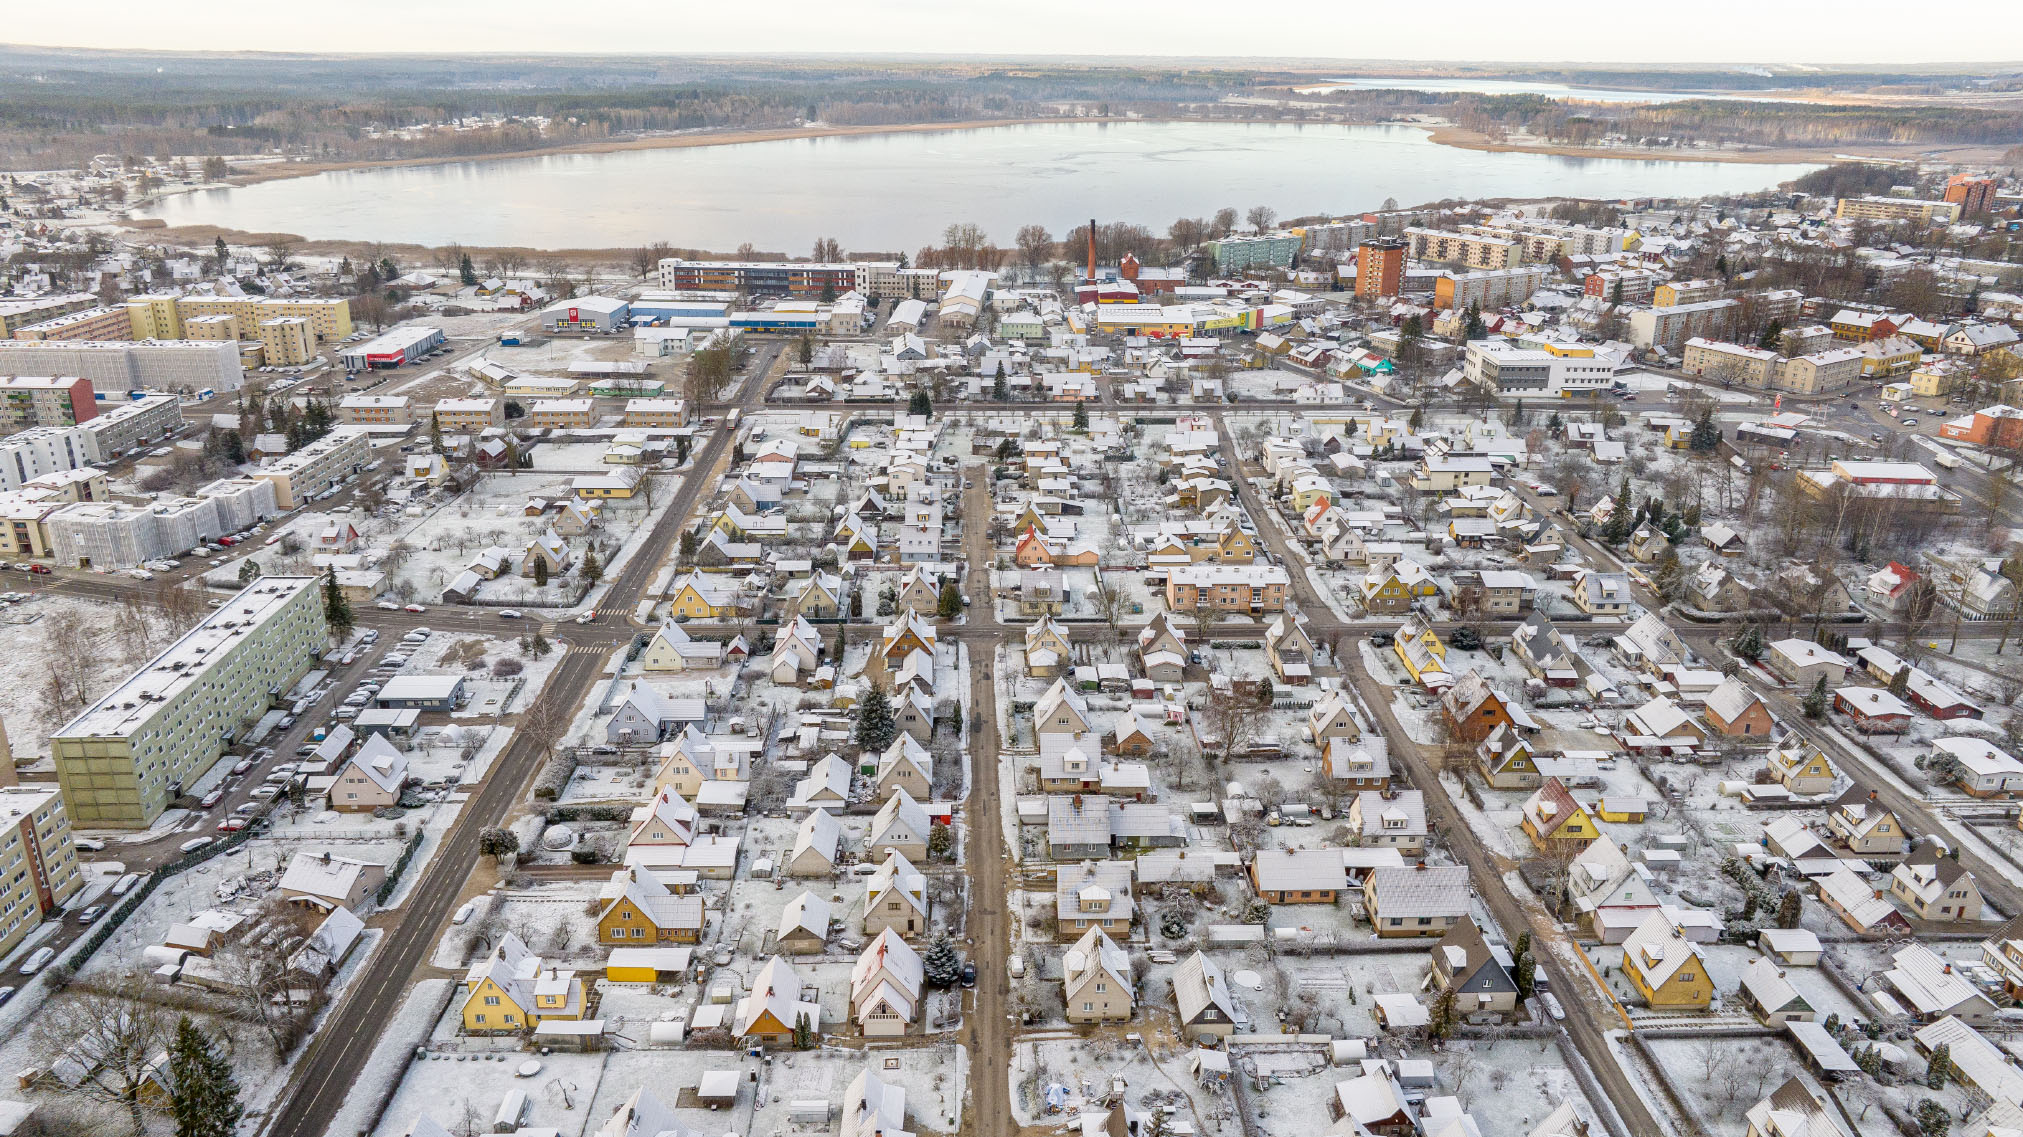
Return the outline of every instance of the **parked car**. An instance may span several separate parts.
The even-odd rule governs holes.
[[[30,574],[42,575],[52,574],[53,570],[49,566],[37,563],[28,565],[27,570]]]
[[[247,802],[236,806],[232,812],[235,816],[247,817],[257,812],[260,807],[257,802]]]
[[[106,910],[106,906],[100,905],[92,905],[81,910],[78,914],[78,924],[87,925],[94,922],[103,915]]]
[[[497,613],[498,617],[504,619],[518,619],[522,618],[522,614],[519,610],[505,609]]]
[[[0,1005],[3,1005],[13,997],[17,990],[15,986],[0,986]]]
[[[200,807],[204,809],[209,809],[217,805],[222,799],[224,795],[222,790],[213,790],[200,799]]]
[[[185,854],[193,853],[210,845],[214,839],[207,837],[202,837],[183,842],[178,848]]]
[[[237,817],[230,817],[218,823],[216,830],[221,833],[230,833],[245,829],[249,823],[245,818]]]
[[[236,763],[232,768],[231,773],[235,775],[242,775],[252,770],[255,765],[255,761],[251,758],[247,758]]]
[[[73,842],[75,849],[93,852],[102,851],[106,848],[105,842],[99,839],[87,837],[76,837]]]
[[[417,614],[424,613],[426,610],[425,606],[413,603],[404,606],[404,611]]]
[[[401,610],[401,606],[397,603],[393,601],[382,600],[376,603],[376,607],[383,610],[393,611],[397,611]]]
[[[42,947],[33,952],[24,962],[18,971],[23,975],[34,975],[49,963],[56,955],[55,949],[51,947]]]

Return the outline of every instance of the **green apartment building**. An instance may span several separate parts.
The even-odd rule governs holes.
[[[307,671],[329,640],[318,577],[262,577],[229,599],[192,630],[51,736],[51,749],[71,822],[81,828],[145,828],[220,758],[231,739],[250,726]]]

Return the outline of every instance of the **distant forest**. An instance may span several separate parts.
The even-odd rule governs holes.
[[[443,158],[536,151],[669,131],[783,128],[811,121],[855,125],[982,121],[1076,114],[1374,122],[1432,114],[1493,135],[1516,131],[1574,145],[1614,133],[1637,139],[1835,146],[1864,142],[1989,144],[2023,140],[2023,113],[1962,107],[1891,107],[1707,100],[1603,108],[1527,95],[1492,96],[1394,90],[1359,90],[1270,102],[1312,76],[1261,70],[1150,64],[993,64],[969,62],[460,56],[358,57],[97,52],[0,46],[0,169],[77,168],[103,153],[122,157],[275,153],[326,161]],[[1632,72],[1597,69],[1512,72],[1508,77],[1634,88],[1769,90],[1801,80],[1743,72]],[[1895,94],[1960,86],[1960,76],[1836,73],[1802,80],[1839,89],[1885,89]],[[1994,75],[1973,80],[1996,89],[2019,82],[2016,76]]]

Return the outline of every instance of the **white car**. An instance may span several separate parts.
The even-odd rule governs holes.
[[[503,619],[518,619],[522,618],[522,614],[519,610],[506,609],[498,611],[497,616]]]
[[[425,613],[426,607],[419,604],[407,604],[403,610],[407,612],[416,614]]]
[[[401,610],[401,606],[397,603],[392,601],[380,601],[376,603],[376,607],[383,610],[393,611],[397,611]]]

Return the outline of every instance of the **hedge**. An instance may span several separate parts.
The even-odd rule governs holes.
[[[388,900],[397,886],[405,870],[422,843],[425,833],[422,827],[418,827],[406,843],[400,855],[390,868],[387,877],[375,894],[375,903],[383,904]]]

